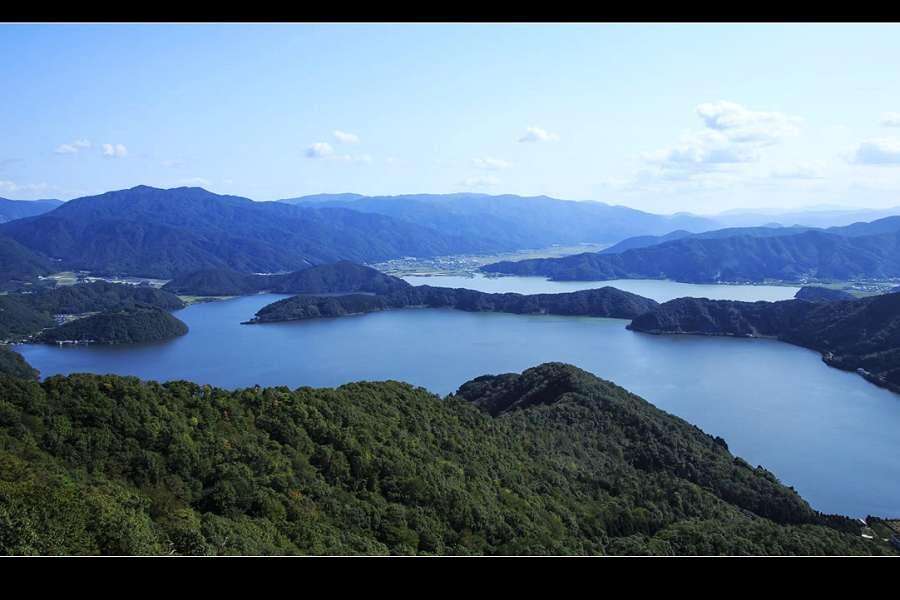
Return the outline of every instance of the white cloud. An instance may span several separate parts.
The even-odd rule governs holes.
[[[102,146],[102,155],[109,158],[123,158],[128,156],[128,149],[122,144],[116,144],[104,143]]]
[[[0,180],[0,193],[9,194],[40,194],[56,188],[44,182],[36,184],[19,184],[15,182],[7,180]]]
[[[486,170],[505,170],[513,167],[514,163],[508,160],[492,158],[485,158],[481,159],[472,160],[475,167]]]
[[[881,138],[861,142],[851,156],[851,162],[863,165],[900,165],[900,139],[892,138]]]
[[[178,168],[184,166],[184,161],[177,159],[164,159],[160,162],[162,166],[168,168]]]
[[[643,154],[641,158],[645,161],[664,169],[703,171],[721,171],[739,164],[759,162],[762,154],[761,150],[799,132],[798,119],[781,113],[750,110],[734,102],[720,101],[704,103],[697,107],[696,112],[703,122],[705,129],[684,135],[676,144],[668,148]]]
[[[467,178],[460,182],[460,186],[469,188],[484,187],[492,187],[500,184],[500,182],[497,178],[490,176],[485,177],[477,177]]]
[[[338,143],[356,144],[360,142],[360,138],[356,134],[336,130],[334,132],[334,136]]]
[[[881,125],[887,127],[900,127],[900,113],[894,112],[890,112],[888,113],[884,113],[881,118]]]
[[[549,132],[543,129],[535,127],[529,127],[523,137],[519,138],[519,142],[552,142],[559,141],[560,137],[558,134]]]
[[[643,154],[641,158],[646,161],[664,167],[675,169],[715,168],[719,165],[754,162],[759,158],[758,152],[752,146],[734,143],[723,134],[715,131],[704,131],[693,134],[685,135],[672,147]]]
[[[799,133],[799,120],[782,113],[774,112],[754,111],[734,102],[724,101],[703,103],[697,107],[697,112],[707,128],[720,132],[730,140],[738,143],[751,142],[766,144],[776,143],[785,138]]]
[[[324,158],[332,156],[334,154],[334,150],[332,146],[325,142],[318,142],[306,149],[306,156],[309,158]]]
[[[54,151],[57,154],[77,154],[80,150],[89,148],[93,145],[88,139],[77,139],[71,142],[57,146]]]
[[[305,154],[307,158],[324,159],[355,164],[368,164],[372,162],[372,157],[368,154],[359,154],[355,155],[349,154],[336,154],[334,148],[326,142],[318,142],[307,148]]]

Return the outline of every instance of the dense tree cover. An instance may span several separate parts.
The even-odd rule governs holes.
[[[817,286],[803,286],[798,291],[794,297],[798,299],[813,301],[853,300],[857,297],[850,293],[845,291]]]
[[[0,296],[0,340],[18,340],[30,337],[45,329],[57,325],[52,316],[60,314],[76,314],[130,310],[140,307],[154,307],[166,310],[175,310],[184,307],[184,303],[174,294],[145,285],[116,284],[98,281],[91,283],[40,289],[25,293],[9,294]]]
[[[657,215],[621,206],[613,206],[600,202],[581,202],[561,200],[544,196],[533,197],[461,193],[444,195],[423,194],[382,197],[367,197],[354,194],[326,194],[290,199],[281,201],[301,206],[341,207],[369,213],[377,213],[468,239],[490,239],[494,252],[544,247],[555,244],[604,243],[614,242],[630,236],[667,233],[677,229],[703,231],[716,227],[716,221],[689,214]]]
[[[185,382],[153,383],[126,377],[86,375],[54,376],[40,383],[6,378],[0,385],[0,554],[858,554],[891,552],[859,537],[859,526],[848,518],[820,515],[767,471],[730,455],[722,442],[612,384],[565,364],[545,364],[520,374],[475,379],[445,400],[402,382],[354,383],[334,389],[253,388],[230,391]]]
[[[96,281],[93,282],[42,290],[23,297],[28,302],[36,309],[53,314],[74,314],[125,309],[139,305],[147,305],[166,310],[175,310],[184,308],[185,304],[174,294],[145,284],[133,285]]]
[[[23,339],[47,327],[52,327],[55,323],[50,314],[35,309],[27,300],[28,296],[20,294],[6,294],[0,296],[0,341],[7,341]]]
[[[299,207],[277,202],[255,202],[246,198],[218,195],[199,188],[160,189],[142,186],[71,200],[49,213],[0,225],[0,234],[13,238],[29,249],[60,260],[67,268],[105,274],[123,274],[167,278],[208,268],[264,273],[292,271],[314,264],[344,260],[370,262],[403,256],[428,256],[493,251],[497,245],[488,238],[469,238],[385,216],[340,208]]]
[[[44,331],[37,336],[36,341],[49,343],[73,341],[109,344],[136,343],[166,340],[186,334],[189,330],[186,324],[164,310],[145,305],[136,306],[113,312],[106,312],[74,320]]]
[[[34,216],[48,212],[60,206],[63,202],[59,200],[13,200],[0,198],[0,223],[8,222],[14,220]]]
[[[30,250],[10,237],[0,235],[0,284],[5,284],[12,280],[29,280],[39,275],[44,275],[51,272],[51,261],[37,253]]]
[[[794,235],[760,236],[743,235],[723,238],[692,236],[651,246],[630,249],[616,254],[585,253],[561,258],[533,259],[514,262],[505,261],[483,266],[482,271],[521,275],[542,275],[557,280],[604,280],[620,278],[662,278],[694,283],[758,281],[770,280],[797,281],[806,279],[841,280],[860,278],[892,278],[900,276],[900,232],[853,236],[811,230]]]
[[[300,294],[346,293],[359,292],[384,294],[409,287],[408,283],[396,277],[387,275],[375,269],[346,261],[339,261],[335,263],[317,265],[287,274],[267,275],[244,274],[228,269],[205,269],[174,278],[162,288],[175,293],[205,296],[222,296],[241,295],[262,292]]]
[[[29,365],[22,356],[5,345],[0,344],[0,376],[7,375],[13,377],[32,379],[36,379],[39,375],[38,371]]]
[[[426,286],[411,286],[404,283],[404,287],[390,294],[376,295],[355,294],[325,297],[317,296],[297,296],[272,303],[259,310],[251,323],[258,323],[340,316],[409,307],[448,308],[476,312],[504,312],[518,314],[548,314],[620,318],[633,318],[658,306],[655,301],[610,287],[566,293],[525,295],[514,293],[488,293],[462,288],[449,288]]]
[[[264,283],[269,279],[261,275],[243,273],[227,268],[206,268],[177,276],[163,285],[163,290],[182,295],[209,296],[236,296],[257,293],[265,289]]]
[[[776,302],[747,302],[685,298],[669,301],[634,319],[629,325],[630,329],[651,333],[692,333],[712,335],[768,336],[819,351],[828,365],[847,370],[855,370],[874,383],[900,392],[900,294],[893,293],[859,299],[818,302],[791,300]]]

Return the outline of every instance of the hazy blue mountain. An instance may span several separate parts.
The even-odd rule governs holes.
[[[482,267],[482,271],[520,275],[541,275],[557,280],[604,280],[622,278],[663,278],[686,282],[730,282],[774,280],[799,281],[804,279],[837,280],[900,277],[900,232],[852,237],[813,230],[791,235],[758,237],[747,235],[722,238],[685,238],[647,247],[631,249],[618,254],[585,253],[561,258],[498,262]]]
[[[693,233],[682,230],[677,230],[661,236],[640,236],[629,238],[599,252],[601,254],[617,254],[629,249],[636,248],[648,247],[674,240],[687,238],[700,239],[716,239],[740,236],[765,237],[792,235],[806,231],[811,228],[801,227],[761,226],[759,227],[726,228],[697,233]]]
[[[63,204],[62,201],[53,199],[31,200],[15,200],[0,198],[0,223],[8,222],[14,220],[41,214],[51,211]]]
[[[282,200],[281,203],[303,206],[326,206],[350,208],[365,212],[382,214],[409,222],[428,226],[449,234],[490,238],[510,250],[548,246],[554,244],[575,244],[584,242],[613,243],[630,236],[664,234],[677,229],[699,232],[718,227],[718,222],[686,213],[659,215],[628,208],[591,201],[579,202],[555,199],[546,196],[530,197],[458,193],[442,195],[429,194],[370,197],[348,194],[311,196]]]
[[[315,264],[346,259],[358,262],[373,262],[401,256],[428,256],[470,252],[493,252],[500,247],[492,240],[452,235],[392,217],[340,208],[299,207],[277,202],[256,202],[242,197],[218,195],[199,188],[160,189],[142,186],[69,201],[53,212],[0,225],[0,234],[12,237],[26,247],[62,261],[68,268],[89,270],[100,273],[168,277],[205,268],[228,268],[247,273],[291,271]]]
[[[719,229],[698,233],[693,233],[682,230],[674,231],[662,236],[638,236],[626,239],[608,248],[603,249],[599,254],[617,254],[629,249],[653,246],[677,239],[691,238],[700,239],[714,239],[739,236],[765,237],[791,235],[811,230],[819,230],[829,233],[851,237],[900,232],[900,216],[891,216],[868,222],[856,222],[848,225],[823,229],[794,225],[796,226],[785,227],[777,224],[757,227],[732,227]]]
[[[686,230],[676,230],[664,235],[658,236],[653,236],[649,235],[629,237],[613,245],[598,252],[600,254],[617,254],[627,250],[657,245],[664,242],[680,239],[694,235]]]
[[[771,222],[776,222],[783,225],[798,225],[810,227],[824,228],[847,225],[862,221],[871,221],[889,216],[900,215],[900,206],[886,209],[856,209],[846,208],[795,210],[791,211],[757,211],[750,209],[729,211],[718,214],[706,216],[724,225],[733,227],[756,226]]]

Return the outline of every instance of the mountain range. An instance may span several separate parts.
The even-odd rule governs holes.
[[[298,206],[339,207],[388,216],[400,220],[467,237],[492,239],[503,251],[545,247],[555,244],[566,245],[591,242],[602,244],[613,243],[630,236],[664,234],[676,229],[703,231],[717,227],[717,222],[690,214],[660,215],[594,201],[584,202],[561,200],[544,196],[532,197],[460,193],[444,195],[425,194],[390,196],[362,196],[355,194],[329,194],[287,199],[280,202]]]
[[[881,220],[825,230],[803,229],[759,228],[715,231],[696,235],[686,235],[667,241],[641,240],[643,244],[619,252],[587,253],[558,258],[525,260],[516,262],[505,261],[482,266],[484,272],[523,275],[541,275],[556,280],[605,280],[621,278],[663,278],[692,283],[766,281],[838,280],[900,277],[900,217],[889,217]]]
[[[339,208],[297,207],[275,202],[255,202],[246,198],[213,194],[201,188],[160,189],[140,186],[129,189],[71,200],[51,212],[0,225],[0,235],[12,238],[29,249],[60,261],[68,269],[88,270],[98,274],[120,274],[165,278],[206,268],[229,268],[247,273],[290,271],[314,264],[344,259],[360,262],[378,261],[406,255],[429,256],[462,252],[485,252],[496,248],[488,241],[460,237],[379,215]]]
[[[51,199],[29,200],[12,200],[4,198],[0,198],[0,223],[2,223],[45,213],[53,210],[64,203],[60,200]]]

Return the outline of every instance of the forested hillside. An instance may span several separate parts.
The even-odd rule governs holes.
[[[274,302],[260,309],[251,323],[260,323],[334,317],[410,307],[449,308],[473,312],[502,312],[518,314],[547,314],[631,319],[658,306],[654,300],[610,287],[566,293],[525,295],[514,293],[488,293],[462,288],[449,288],[426,286],[413,286],[401,281],[405,287],[387,294],[354,294],[334,296],[297,296]]]
[[[859,537],[859,525],[848,518],[822,516],[769,472],[730,455],[723,439],[715,438],[606,381],[566,364],[550,363],[516,374],[476,378],[445,400],[402,382],[361,382],[330,389],[250,388],[232,392],[186,382],[154,383],[127,377],[80,375],[50,377],[42,383],[22,379],[0,378],[0,554],[865,554],[891,551]]]

